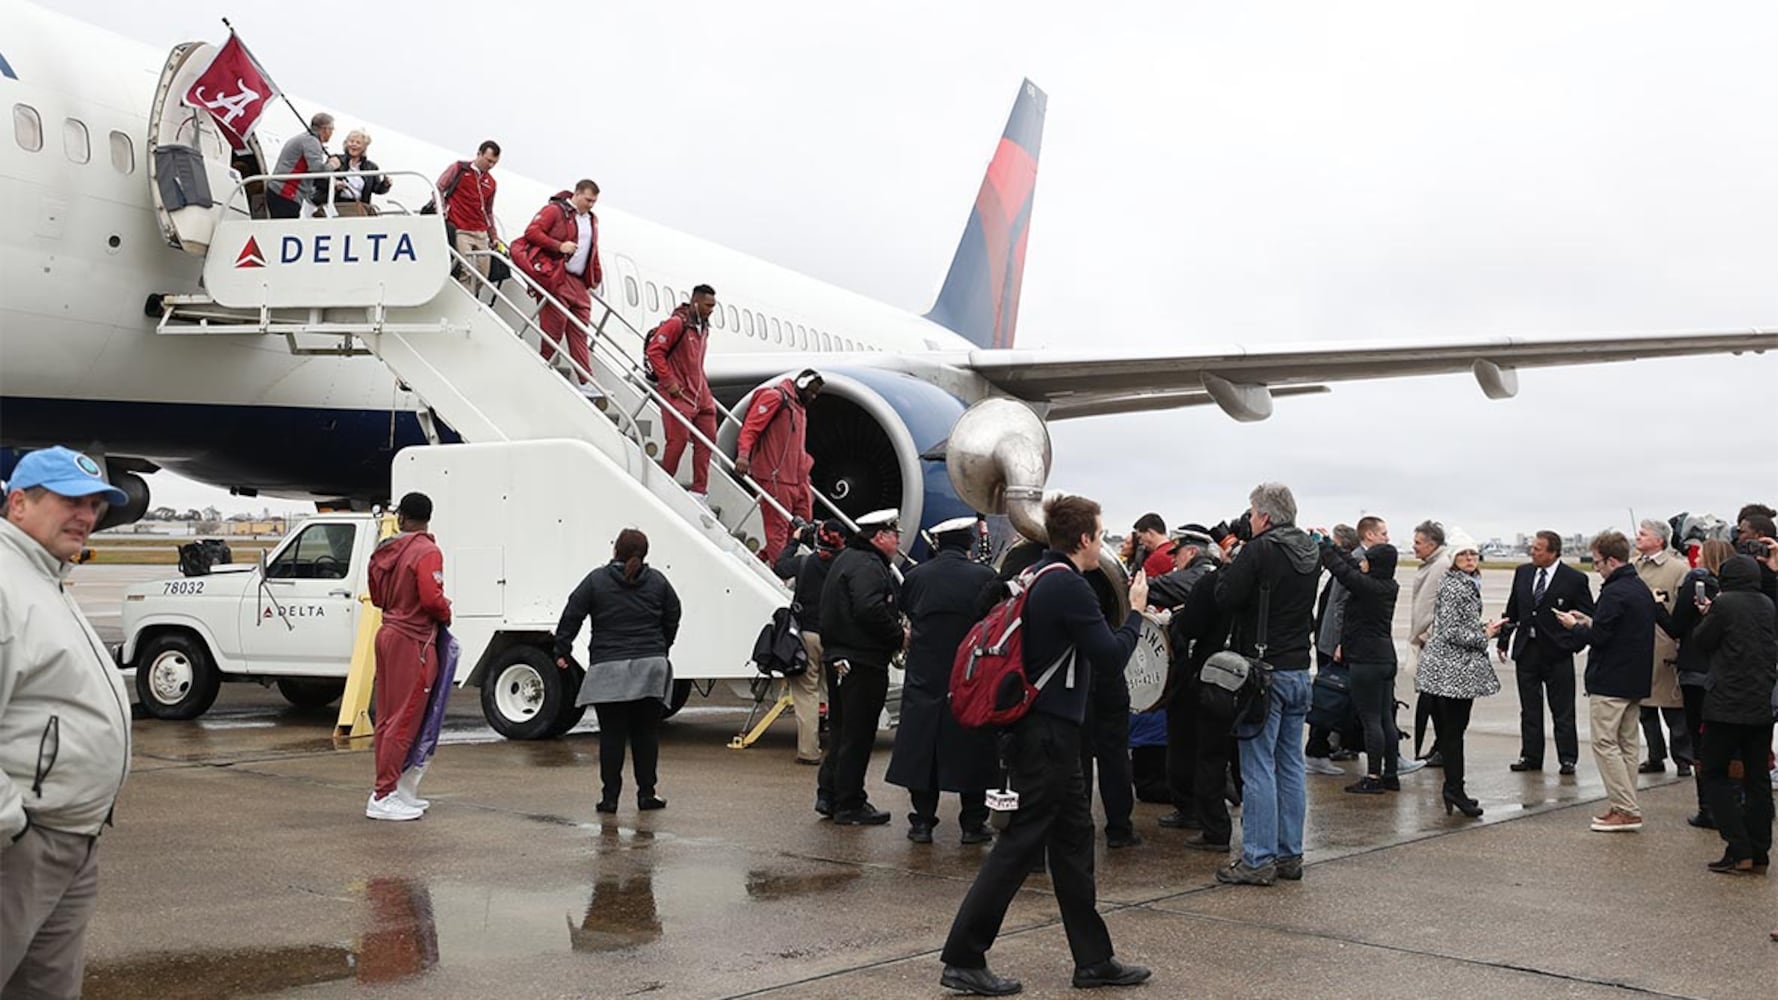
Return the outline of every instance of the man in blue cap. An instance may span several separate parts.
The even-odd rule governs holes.
[[[19,462],[4,492],[5,516],[0,522],[0,996],[78,996],[83,985],[85,932],[97,900],[96,842],[127,774],[130,756],[130,707],[120,677],[98,636],[63,588],[67,575],[108,505],[125,503],[126,495],[106,481],[96,461],[67,448],[55,447],[32,452]]]

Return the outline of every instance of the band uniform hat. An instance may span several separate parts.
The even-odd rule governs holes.
[[[41,487],[64,497],[75,498],[98,495],[108,504],[121,505],[128,502],[128,494],[106,481],[98,463],[86,455],[61,446],[56,446],[30,452],[18,462],[7,485],[7,491]]]
[[[1215,544],[1215,540],[1211,534],[1209,528],[1197,523],[1188,523],[1175,528],[1170,536],[1171,540],[1186,545],[1207,548]]]
[[[896,532],[900,531],[898,508],[887,508],[870,512],[861,516],[857,520],[860,533],[864,535],[873,535],[884,530]]]
[[[947,533],[974,530],[979,521],[975,515],[969,515],[946,520],[932,527],[929,532],[936,537]]]

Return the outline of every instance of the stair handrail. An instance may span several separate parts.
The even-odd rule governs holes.
[[[542,298],[546,307],[553,306],[562,311],[570,323],[588,336],[589,342],[595,349],[603,342],[609,345],[606,358],[614,353],[623,364],[625,381],[656,402],[658,408],[672,410],[681,423],[689,427],[696,438],[711,448],[712,455],[720,458],[725,469],[735,476],[732,460],[699,432],[647,382],[640,364],[604,331],[604,319],[596,326],[583,322],[570,311],[566,310],[554,296],[520,268],[511,267],[512,276],[521,280],[528,290]],[[811,483],[807,486],[812,497],[855,534],[859,529],[857,523]],[[589,299],[603,309],[606,317],[615,319],[645,344],[647,338],[613,306],[588,288]],[[750,477],[738,476],[781,512],[785,509]],[[715,404],[718,412],[728,420],[740,423],[740,417],[718,400]],[[492,250],[475,250],[469,256],[507,257]],[[794,522],[796,518],[786,513],[786,519]]]
[[[669,404],[665,398],[638,376],[640,370],[628,356],[612,347],[607,347],[605,353],[608,358],[613,353],[631,369],[623,377],[625,382],[655,403],[657,408],[681,423],[694,440],[704,445],[732,478],[752,488],[754,492],[754,504],[767,503],[788,523],[794,523],[799,519],[749,476],[738,473],[725,453],[699,431],[693,422]],[[462,265],[463,269],[524,319],[525,329],[535,329],[544,336],[535,314],[531,315],[500,288],[480,273],[466,256],[451,248],[451,256]],[[511,272],[529,289],[540,295],[543,307],[559,309],[570,322],[586,333],[589,328],[552,295],[519,269],[515,268]],[[598,379],[575,360],[565,345],[546,339],[555,353],[561,355],[571,370],[596,386]],[[478,255],[490,252],[477,251]],[[594,348],[602,346],[594,342]]]
[[[354,177],[386,177],[409,176],[421,179],[429,190],[433,191],[442,219],[443,205],[442,193],[436,188],[436,179],[414,170],[390,170],[380,168],[374,171],[351,170],[320,172],[298,172],[255,174],[240,178],[231,190],[228,197],[218,204],[232,211],[237,199],[249,184],[298,179],[305,181],[332,180]],[[331,182],[326,185],[327,197],[325,203],[304,202],[310,204],[334,206],[336,190]],[[408,211],[400,202],[392,202],[401,211],[377,213],[404,216],[422,214]],[[251,218],[251,201],[247,200],[245,213]],[[266,219],[254,219],[254,221],[270,221]]]

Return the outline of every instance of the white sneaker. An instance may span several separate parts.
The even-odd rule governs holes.
[[[379,799],[373,792],[367,803],[365,817],[375,820],[404,821],[420,819],[423,815],[423,810],[406,804],[394,792]]]
[[[1397,766],[1397,776],[1405,776],[1426,767],[1426,761],[1417,759],[1410,759],[1406,760],[1399,760]]]
[[[1307,773],[1332,776],[1346,775],[1344,769],[1324,757],[1307,757],[1305,769]]]
[[[707,493],[692,491],[688,491],[690,497],[702,507],[709,510],[709,503]]]
[[[423,764],[417,767],[406,769],[399,779],[393,795],[406,805],[423,811],[430,806],[429,800],[417,796],[417,788],[424,774],[427,765]]]

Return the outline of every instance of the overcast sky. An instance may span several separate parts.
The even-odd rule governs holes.
[[[609,204],[918,312],[934,297],[1021,77],[1050,95],[1019,327],[1019,345],[1188,351],[1197,345],[1778,326],[1778,75],[1770,71],[1778,8],[1766,3],[1368,3],[1104,5],[1029,3],[506,3],[483,9],[472,26],[429,3],[356,4],[347,18],[207,0],[149,5],[108,0],[58,0],[57,7],[149,42],[221,38],[226,13],[282,87],[468,153],[487,135],[506,147],[501,169],[539,178],[596,177]],[[1339,385],[1331,396],[1280,400],[1270,422],[1241,426],[1208,409],[1055,424],[1055,486],[1105,498],[1112,528],[1153,507],[1174,523],[1236,514],[1255,481],[1279,478],[1295,487],[1305,522],[1329,523],[1379,511],[1401,528],[1430,515],[1485,537],[1548,526],[1576,532],[1685,509],[1730,515],[1746,499],[1778,500],[1778,457],[1771,445],[1778,356],[1669,361],[1522,374],[1520,399],[1489,403],[1468,375]],[[158,497],[181,506],[188,492],[157,483]]]

